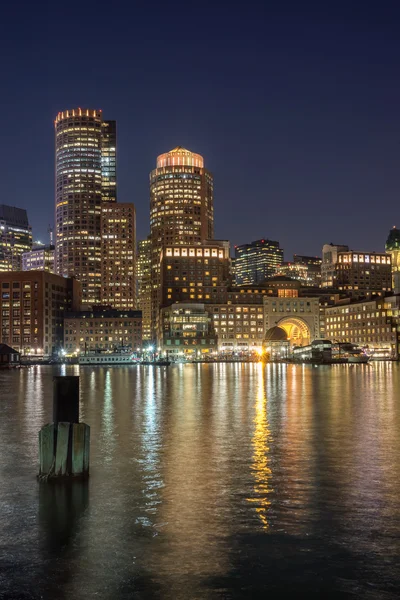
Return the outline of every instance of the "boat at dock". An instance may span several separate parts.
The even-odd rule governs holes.
[[[94,352],[80,355],[78,361],[79,365],[100,365],[110,365],[108,366],[126,365],[130,364],[131,365],[138,364],[138,361],[134,353],[130,352],[129,353],[117,352],[108,353],[104,352],[100,352],[96,353]]]
[[[313,341],[310,345],[302,347],[297,347],[293,349],[293,362],[300,363],[323,364],[367,364],[371,357],[359,346],[353,343],[339,343],[324,339],[318,339]]]

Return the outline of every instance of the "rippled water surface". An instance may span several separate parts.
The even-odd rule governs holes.
[[[38,367],[0,374],[0,598],[69,599],[124,599],[283,598],[400,598],[400,366],[389,364],[326,367],[228,364],[224,365],[178,365],[167,367],[64,368]],[[52,376],[61,373],[81,376],[81,419],[91,426],[91,473],[88,484],[54,485],[37,483],[37,435],[41,426],[52,419]]]

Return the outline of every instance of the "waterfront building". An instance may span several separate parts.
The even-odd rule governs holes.
[[[101,263],[102,259],[101,246],[101,217],[102,201],[114,201],[117,195],[115,178],[116,172],[116,156],[115,123],[103,121],[102,110],[84,109],[77,108],[58,113],[55,123],[56,181],[55,266],[56,272],[64,277],[76,277],[81,283],[83,304],[95,304],[101,302]]]
[[[366,295],[370,296],[374,294],[384,295],[392,289],[392,277],[391,258],[389,254],[381,253],[371,253],[348,251],[346,252],[338,252],[337,256],[336,277],[336,285],[338,289],[346,292],[347,294],[355,296]]]
[[[118,310],[107,307],[98,306],[90,310],[69,312],[64,318],[64,348],[67,354],[99,350],[108,351],[123,347],[128,347],[135,351],[142,348],[142,316],[141,311],[131,310]]]
[[[386,253],[390,255],[391,259],[392,283],[393,293],[396,294],[400,293],[400,231],[394,226],[390,231],[385,245]]]
[[[136,225],[135,206],[131,203],[103,202],[102,208],[101,231],[101,252],[102,256],[101,267],[102,284],[101,291],[101,304],[110,306],[119,310],[133,310],[136,306]]]
[[[143,340],[151,340],[151,252],[151,239],[149,235],[145,240],[139,241],[137,251],[137,308],[142,311],[142,334]]]
[[[266,331],[265,336],[263,343],[263,348],[267,353],[270,361],[276,361],[284,359],[288,357],[290,352],[290,342],[286,331],[280,327],[274,326]]]
[[[279,246],[279,242],[266,239],[261,239],[239,246],[235,246],[234,271],[235,285],[239,286],[244,285],[258,285],[276,274],[278,268],[283,263],[283,250]]]
[[[0,342],[10,345],[22,354],[44,355],[49,356],[60,351],[63,343],[64,314],[66,310],[79,310],[81,298],[80,285],[76,280],[59,276],[45,271],[21,271],[0,273]]]
[[[338,252],[347,252],[350,248],[346,245],[336,245],[331,243],[329,244],[325,244],[322,249],[321,279],[321,287],[336,287],[336,274],[337,276],[336,266],[338,262]]]
[[[266,295],[263,300],[264,304],[265,331],[277,325],[285,331],[292,346],[296,345],[301,346],[309,345],[313,340],[320,337],[320,312],[319,299],[315,297],[299,296],[286,296],[282,295],[273,297]]]
[[[22,257],[23,253],[31,250],[32,246],[32,231],[28,221],[27,213],[25,209],[18,208],[0,204],[0,271],[20,271],[22,268]]]
[[[151,301],[152,311],[151,319],[152,325],[152,338],[156,339],[158,316],[159,318],[160,257],[161,251],[165,246],[188,245],[199,245],[205,240],[214,238],[213,179],[212,174],[205,169],[203,157],[179,146],[172,150],[157,157],[157,167],[150,174],[150,228],[152,259],[152,297]]]
[[[376,358],[386,358],[399,359],[400,334],[398,330],[400,323],[400,295],[394,295],[365,300],[343,300],[337,305],[325,307],[326,337],[334,342],[350,342],[366,347],[371,355]]]
[[[209,309],[213,320],[214,329],[218,338],[218,350],[224,354],[247,353],[261,349],[265,332],[264,313],[263,304],[256,305],[248,302],[247,294],[243,295],[239,295],[240,303],[233,304],[229,303],[211,305]],[[262,300],[262,297],[257,295]]]
[[[22,271],[43,270],[54,274],[54,261],[55,249],[53,245],[34,244],[32,250],[22,254]]]
[[[161,334],[159,345],[160,351],[172,357],[184,356],[190,356],[200,358],[202,355],[217,352],[217,336],[214,329],[209,307],[202,303],[179,303],[162,308],[160,312]]]
[[[161,278],[160,293],[161,291],[160,305],[164,306],[179,302],[217,303],[226,301],[227,286],[231,283],[230,251],[228,241],[209,240],[199,244],[167,246],[161,251],[160,264]]]

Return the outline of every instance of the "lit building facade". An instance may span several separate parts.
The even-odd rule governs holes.
[[[392,279],[392,283],[393,293],[396,294],[400,293],[400,231],[394,226],[390,231],[390,232],[385,245],[386,253],[390,255],[391,259]]]
[[[369,352],[374,358],[385,359],[389,358],[399,360],[400,327],[400,296],[396,295],[360,301],[342,301],[337,305],[325,308],[326,337],[334,342],[351,342],[367,348]]]
[[[180,245],[194,245],[201,244],[203,240],[212,239],[214,234],[213,181],[212,174],[205,169],[203,157],[182,147],[177,147],[170,151],[157,157],[157,167],[150,173],[150,228],[152,259],[152,298],[151,302],[152,310],[151,320],[152,324],[152,338],[156,338],[159,306],[160,266],[160,253],[165,246]]]
[[[332,244],[325,244],[322,249],[321,279],[321,287],[336,287],[336,267],[338,260],[338,252],[347,252],[350,248],[346,245],[336,245]]]
[[[110,122],[103,121],[101,110],[83,109],[79,108],[58,113],[55,122],[56,170],[55,267],[57,273],[65,277],[75,276],[82,284],[82,300],[84,304],[95,304],[101,301],[101,209],[102,201],[112,201],[116,199],[116,187],[115,183],[116,161],[115,126]]]
[[[79,352],[99,350],[112,350],[122,347],[129,347],[134,351],[141,349],[142,341],[142,315],[140,311],[120,310],[99,307],[98,309],[87,311],[71,312],[65,315],[64,324],[64,348],[68,355]]]
[[[31,250],[32,246],[32,231],[29,224],[26,210],[5,205],[0,205],[0,271],[18,271],[22,269],[22,257],[23,253]]]
[[[250,243],[239,246],[235,246],[234,271],[235,281],[235,285],[256,285],[275,275],[283,260],[283,250],[279,246],[279,242],[266,239],[261,239]]]
[[[169,304],[180,302],[193,302],[208,303],[225,302],[227,287],[230,283],[231,276],[229,242],[212,240],[204,242],[200,245],[183,245],[167,246],[162,250],[160,259],[161,265],[161,284],[160,288],[161,294],[160,305],[165,306]]]
[[[336,289],[345,291],[350,295],[360,295],[360,292],[366,295],[378,294],[383,295],[392,289],[392,277],[391,258],[389,254],[381,253],[368,253],[351,251],[349,252],[339,252],[337,256],[336,275]]]
[[[22,255],[22,271],[40,270],[47,271],[54,274],[54,262],[55,250],[54,246],[39,245],[28,252],[24,252]]]
[[[263,341],[265,332],[264,313],[263,304],[247,304],[246,294],[240,297],[241,302],[234,305],[229,303],[224,304],[212,305],[209,309],[212,316],[214,328],[218,338],[218,350],[224,354],[247,353],[254,351],[261,348]]]
[[[131,203],[103,202],[102,207],[101,232],[101,251],[102,255],[101,268],[102,285],[101,290],[101,304],[109,305],[113,308],[121,310],[135,309],[136,303],[136,225],[135,206]]]
[[[300,255],[295,254],[293,257],[293,262],[296,264],[303,265],[307,267],[307,286],[320,287],[322,278],[321,271],[322,263],[322,259],[319,257]]]
[[[137,251],[137,308],[142,311],[142,332],[143,340],[151,340],[151,254],[151,240],[149,235],[146,239],[138,242]]]
[[[213,321],[210,315],[209,307],[201,303],[178,303],[161,309],[160,314],[161,332],[161,336],[159,340],[159,345],[161,352],[166,353],[170,356],[191,355],[199,358],[202,354],[217,353],[217,336],[213,326]]]
[[[102,121],[102,135],[101,158],[102,192],[102,200],[108,202],[117,202],[117,159],[116,155],[117,141],[117,131],[116,120],[111,121]]]
[[[49,356],[60,351],[63,344],[64,315],[66,310],[75,310],[79,309],[81,299],[79,283],[75,280],[55,275],[45,271],[20,271],[18,272],[0,273],[0,324],[1,342],[10,345],[22,354],[28,354]]]
[[[277,326],[281,328],[285,331],[292,346],[304,346],[309,344],[315,339],[320,338],[320,312],[319,299],[315,297],[294,296],[290,297],[283,295],[276,297],[264,296],[264,306],[265,330],[267,331],[273,327]]]

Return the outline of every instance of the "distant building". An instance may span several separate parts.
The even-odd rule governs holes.
[[[5,205],[0,205],[0,271],[20,271],[22,268],[22,257],[23,253],[31,250],[32,246],[32,231],[28,221],[27,213],[25,209],[18,208]]]
[[[384,295],[392,289],[392,277],[391,258],[389,254],[381,253],[370,253],[349,251],[347,252],[338,252],[337,256],[336,275],[336,286],[338,290],[342,290],[353,296],[368,295],[370,296],[374,294]]]
[[[321,287],[336,287],[336,266],[338,262],[338,252],[345,252],[349,250],[349,247],[346,245],[336,245],[332,244],[325,244],[322,249],[321,279]]]
[[[54,254],[55,250],[54,246],[37,245],[31,251],[22,253],[22,271],[40,270],[47,271],[54,274]]]
[[[161,332],[160,345],[162,352],[168,352],[169,356],[191,355],[195,358],[205,354],[213,353],[217,351],[217,336],[213,327],[213,323],[210,313],[209,307],[202,303],[178,303],[161,309]]]
[[[119,347],[129,347],[135,351],[142,346],[142,315],[140,311],[124,310],[116,310],[109,307],[100,307],[87,311],[70,312],[64,316],[64,349],[69,354],[77,352],[100,350],[113,350]]]
[[[299,255],[294,254],[293,257],[293,262],[296,264],[303,265],[307,267],[307,285],[317,287],[321,287],[321,282],[322,274],[321,276],[322,258],[318,257]]]
[[[227,286],[231,283],[231,276],[229,242],[225,241],[208,240],[200,244],[190,244],[170,246],[166,246],[161,253],[160,263],[161,277],[161,290],[160,306],[165,306],[179,302],[215,303],[225,302]]]
[[[14,272],[0,273],[0,342],[10,345],[22,354],[44,355],[49,356],[60,351],[63,343],[64,314],[66,310],[75,310],[79,309],[81,299],[80,292],[80,285],[76,280],[62,277],[45,271],[20,271]]]
[[[278,267],[283,263],[283,250],[279,246],[279,242],[266,239],[261,239],[250,243],[239,246],[235,246],[234,273],[235,285],[239,286],[244,285],[256,285],[275,275]]]
[[[145,240],[139,241],[137,251],[137,308],[142,311],[142,332],[143,340],[151,340],[151,297],[152,293],[151,278],[151,240],[149,235]]]
[[[118,310],[133,310],[136,305],[136,217],[134,203],[103,202],[102,207],[101,234],[101,253],[102,257],[101,266],[101,305],[109,305]]]
[[[394,226],[390,231],[386,243],[385,250],[386,248],[386,253],[390,255],[391,259],[392,279],[392,283],[393,293],[396,294],[400,293],[400,231]]]
[[[335,342],[351,342],[368,348],[372,356],[376,358],[390,358],[399,359],[400,338],[399,327],[400,295],[365,300],[355,301],[347,300],[333,306],[325,307],[326,337]]]

